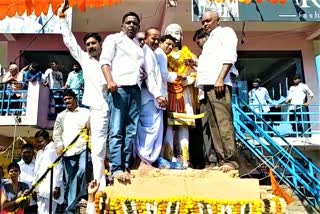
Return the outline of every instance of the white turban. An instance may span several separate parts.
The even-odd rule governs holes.
[[[181,40],[182,32],[182,27],[179,25],[175,23],[173,24],[168,25],[166,29],[165,30],[165,35],[170,35],[174,37],[175,38],[180,41]]]
[[[170,29],[174,29],[179,30],[182,35],[183,31],[182,33],[182,27],[178,24],[175,23],[168,25],[166,29],[165,30],[165,35],[168,35],[168,31],[170,31]]]

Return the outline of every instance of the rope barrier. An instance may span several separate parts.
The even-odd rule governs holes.
[[[17,199],[16,200],[17,203],[19,203],[23,201],[28,199],[34,191],[41,183],[46,177],[49,172],[57,165],[67,151],[68,151],[76,144],[77,140],[81,137],[87,142],[85,143],[89,143],[89,139],[88,130],[85,128],[83,128],[79,133],[71,142],[63,151],[61,155],[50,165],[49,165],[47,169],[44,173],[32,186],[27,195],[24,196]]]

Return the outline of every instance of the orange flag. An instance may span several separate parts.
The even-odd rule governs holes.
[[[269,171],[270,181],[271,179],[272,192],[273,194],[282,198],[286,201],[287,204],[289,204],[293,202],[294,200],[279,184],[276,179],[272,171],[272,169],[270,169]]]
[[[6,16],[11,17],[15,16],[17,13],[20,17],[26,11],[28,16],[34,12],[39,17],[42,13],[47,15],[50,4],[54,13],[64,1],[62,0],[0,0],[0,20],[4,19]],[[92,8],[100,8],[104,6],[112,7],[111,6],[120,4],[122,0],[70,0],[70,7],[77,6],[81,11],[85,11],[87,7]]]

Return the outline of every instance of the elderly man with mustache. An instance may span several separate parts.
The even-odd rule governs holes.
[[[207,40],[203,47],[201,55],[198,62],[197,86],[205,92],[205,98],[204,102],[206,109],[207,117],[209,124],[212,143],[217,155],[219,165],[218,169],[225,172],[239,168],[233,123],[231,104],[231,96],[232,82],[231,73],[237,74],[237,70],[234,65],[237,60],[237,47],[238,39],[233,29],[228,27],[221,27],[219,14],[215,11],[210,11],[205,13],[202,19],[202,24],[204,29],[209,35]]]

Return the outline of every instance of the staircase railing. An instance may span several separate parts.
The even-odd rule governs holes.
[[[290,144],[280,133],[271,126],[257,113],[251,110],[247,103],[240,99],[236,98],[235,97],[233,107],[234,119],[234,123],[237,139],[243,144],[257,157],[265,164],[272,169],[275,175],[283,182],[290,186],[298,196],[304,199],[315,208],[319,210],[320,200],[320,181],[317,175],[320,175],[320,170],[304,155],[295,147]],[[239,103],[243,106],[261,122],[263,126],[257,125],[253,119],[245,112],[241,109]],[[282,147],[269,136],[263,129],[263,127],[266,127],[281,141]],[[297,159],[298,158],[308,165],[302,165]],[[247,127],[249,123],[251,127]]]

